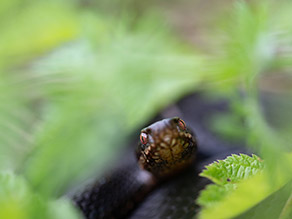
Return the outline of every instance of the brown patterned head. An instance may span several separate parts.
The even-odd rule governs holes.
[[[195,157],[195,153],[197,148],[196,139],[194,138],[183,120],[177,117],[166,119],[157,122],[141,130],[140,139],[140,143],[138,147],[137,155],[139,164],[141,168],[146,170],[150,172],[158,178],[164,178],[173,175],[186,167],[191,164]]]

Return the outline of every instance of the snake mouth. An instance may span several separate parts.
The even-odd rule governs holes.
[[[138,159],[140,167],[150,172],[158,178],[162,178],[176,173],[192,163],[196,149],[196,142],[192,135],[186,127],[184,122],[180,118],[176,117],[174,118],[166,119],[158,122],[142,130],[140,134],[144,136],[143,137],[139,151]]]

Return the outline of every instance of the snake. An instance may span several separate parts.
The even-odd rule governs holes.
[[[141,130],[139,140],[135,151],[132,147],[122,156],[123,160],[117,163],[117,167],[101,178],[89,184],[74,195],[73,200],[75,204],[81,211],[84,217],[89,219],[110,218],[128,218],[132,219],[143,218],[193,218],[199,212],[199,207],[196,203],[195,200],[199,193],[210,181],[198,175],[204,167],[204,166],[219,158],[223,158],[232,153],[237,153],[242,152],[242,147],[231,149],[227,147],[215,137],[208,135],[204,137],[206,131],[201,128],[195,127],[196,133],[187,125],[184,120],[176,116],[157,121]],[[197,135],[199,134],[203,142],[198,143]],[[203,117],[198,113],[197,122]],[[218,148],[214,147],[216,143]],[[198,144],[200,149],[198,152]]]
[[[80,195],[76,202],[84,214],[86,218],[119,218],[126,214],[134,205],[134,203],[140,200],[157,185],[162,181],[174,176],[194,162],[197,146],[197,142],[194,136],[186,125],[184,121],[177,117],[161,120],[141,130],[140,139],[136,152],[138,168],[134,168],[135,175],[132,176],[131,183],[135,182],[135,188],[132,188],[131,194],[127,193],[125,195],[124,201],[119,203],[112,200],[112,203],[107,203],[106,207],[101,205],[107,202],[102,202],[103,197],[98,197],[98,192],[102,193],[102,190],[106,191],[109,189],[104,186],[104,189],[100,184],[97,192],[92,195],[92,189],[90,195],[88,191]],[[93,205],[88,205],[89,201],[92,201]],[[94,198],[95,194],[95,201],[89,200]],[[126,173],[124,176],[129,177]]]

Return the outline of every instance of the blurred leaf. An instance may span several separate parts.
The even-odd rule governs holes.
[[[262,2],[255,1],[248,3],[244,1],[236,1],[233,8],[232,13],[228,19],[224,24],[223,28],[227,37],[220,42],[224,48],[220,48],[220,51],[224,51],[218,57],[218,62],[215,66],[214,72],[212,72],[212,76],[220,80],[226,80],[231,81],[233,86],[242,80],[249,83],[251,79],[255,77],[260,71],[264,69],[273,57],[275,46],[273,36],[268,32],[269,28],[268,24],[270,19],[269,14],[270,6],[269,1],[260,1]]]
[[[75,209],[70,200],[68,200],[63,198],[50,202],[49,205],[49,209],[52,219],[63,219],[67,218],[74,219],[82,218],[82,217],[79,212]]]
[[[15,175],[11,173],[4,173],[0,175],[0,218],[22,219],[41,218],[45,218],[52,219],[59,215],[58,214],[49,212],[49,205],[38,195],[32,192],[26,181],[21,177]],[[70,204],[67,202],[68,207],[66,208],[69,210],[66,210],[68,215],[74,216],[70,218],[77,218],[77,215],[74,209],[71,206],[71,209],[68,208]],[[65,203],[62,205],[65,206]]]
[[[219,114],[214,116],[214,118],[211,118],[210,125],[213,131],[221,137],[229,141],[244,141],[246,136],[246,129],[244,126],[242,119],[238,114],[232,113],[234,114]]]
[[[207,186],[203,191],[202,190],[198,199],[197,198],[197,203],[205,209],[202,211],[207,211],[206,209],[211,208],[219,202],[225,197],[232,191],[236,189],[237,186],[234,184],[228,184],[230,183],[223,185],[220,186],[212,184]]]
[[[0,55],[1,59],[0,63],[0,67],[6,67],[13,64],[19,64],[25,60],[36,57],[36,56],[53,48],[68,40],[75,38],[77,33],[79,32],[77,18],[72,8],[64,5],[62,3],[41,1],[27,1],[27,5],[24,5],[19,2],[14,1],[15,5],[11,4],[11,5],[6,4],[6,7],[10,7],[10,17],[0,22]]]
[[[285,218],[283,214],[282,214],[285,208],[287,202],[291,197],[292,186],[291,182],[289,182],[280,189],[272,194],[252,208],[240,215],[234,218],[239,219],[245,219],[243,218],[251,219],[264,218],[268,219],[281,218],[281,219]],[[291,218],[291,212],[290,213],[290,217],[289,216],[286,218]],[[291,211],[291,206],[290,205],[290,209]]]

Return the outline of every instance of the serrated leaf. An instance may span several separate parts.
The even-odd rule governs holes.
[[[243,181],[238,183],[237,189],[230,191],[230,193],[224,197],[219,201],[210,207],[204,207],[200,213],[200,218],[204,219],[221,218],[232,218],[244,212],[257,204],[276,191],[283,186],[283,182],[280,184],[272,185],[269,180],[269,176],[260,172],[260,173],[248,179],[243,180]]]
[[[197,203],[203,207],[201,215],[208,214],[213,212],[214,206],[217,207],[223,199],[229,196],[237,187],[237,183],[254,175],[258,172],[262,170],[264,166],[264,162],[256,155],[249,156],[244,154],[238,155],[234,154],[229,156],[224,160],[219,160],[214,162],[206,167],[200,175],[209,179],[213,181],[216,185],[208,185],[205,190],[202,191],[197,201]]]
[[[233,154],[232,156],[228,156],[225,160],[220,160],[209,165],[206,168],[200,175],[207,178],[220,185],[224,185],[230,183],[234,183],[238,182],[243,179],[250,177],[263,168],[264,164],[258,156],[254,155],[250,156],[243,154],[237,155]]]
[[[259,204],[259,209],[264,209],[260,206],[263,203],[272,205],[276,203],[272,201],[261,202],[285,185],[291,178],[291,172],[282,167],[280,163],[274,163],[278,174],[272,176],[270,170],[267,168],[263,168],[264,163],[261,160],[255,161],[250,164],[260,168],[256,171],[250,171],[255,174],[247,178],[243,178],[237,182],[232,184],[235,187],[228,187],[229,184],[222,185],[218,184],[208,186],[201,194],[197,201],[202,207],[200,214],[200,218],[206,219],[217,218],[232,218],[241,214]],[[287,160],[287,164],[292,162],[292,154],[287,154],[280,157],[278,159]],[[281,207],[277,206],[277,213],[281,210],[282,204]],[[250,218],[243,215],[242,215],[242,218]],[[226,160],[219,162],[222,164]],[[262,215],[258,211],[257,215]],[[274,216],[276,212],[272,212]],[[258,157],[254,155],[254,158]]]

